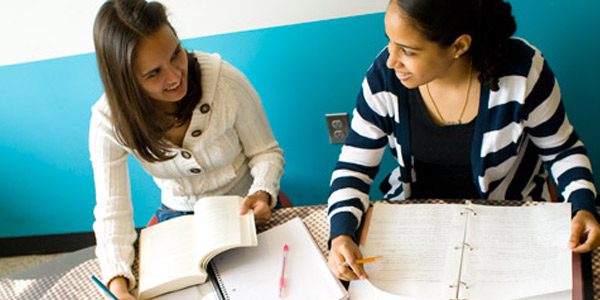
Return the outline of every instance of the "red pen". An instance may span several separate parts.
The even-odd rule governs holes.
[[[285,273],[286,261],[289,248],[287,244],[284,244],[283,251],[283,257],[282,266],[279,284],[279,298],[282,298],[283,296],[284,289],[285,285]]]

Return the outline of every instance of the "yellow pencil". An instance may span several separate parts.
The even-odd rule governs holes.
[[[362,258],[355,261],[355,263],[360,264],[364,264],[373,262],[383,257],[384,256],[373,256],[375,257]],[[345,261],[340,264],[341,267],[345,267],[349,266],[349,262]]]

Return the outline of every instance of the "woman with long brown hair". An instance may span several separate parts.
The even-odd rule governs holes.
[[[90,128],[89,146],[95,181],[96,200],[94,229],[97,241],[96,253],[102,269],[103,277],[109,288],[120,299],[134,298],[129,292],[136,284],[131,268],[135,255],[133,246],[136,236],[132,215],[133,211],[127,162],[129,154],[133,155],[153,178],[161,190],[162,207],[155,214],[160,221],[191,212],[194,204],[201,197],[215,195],[245,195],[240,214],[252,210],[258,223],[264,223],[270,218],[271,210],[276,204],[284,162],[282,151],[274,137],[257,93],[243,74],[215,54],[186,51],[169,22],[163,4],[141,0],[112,0],[104,3],[97,14],[94,26],[94,40],[98,65],[105,93],[93,106]]]

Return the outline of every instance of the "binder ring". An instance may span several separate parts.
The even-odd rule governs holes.
[[[464,242],[463,241],[462,246],[454,246],[454,250],[459,250],[465,247],[466,247],[471,251],[475,250],[473,249],[475,248],[468,243]]]
[[[469,243],[464,242],[463,245],[464,246],[466,246],[470,251],[474,250],[474,246],[473,248]]]
[[[467,210],[471,212],[473,215],[474,216],[478,215],[477,214],[475,210],[469,207],[465,207],[464,210],[467,211]],[[465,212],[463,211],[459,214],[464,215]]]
[[[457,288],[461,285],[462,285],[466,288],[464,289],[469,289],[469,287],[466,282],[462,281],[459,281],[457,285],[453,284],[451,284],[450,283],[449,288]]]

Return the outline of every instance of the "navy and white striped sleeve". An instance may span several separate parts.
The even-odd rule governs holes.
[[[531,139],[539,150],[540,157],[549,170],[557,183],[558,190],[565,200],[572,203],[573,214],[582,209],[596,213],[595,202],[597,194],[592,173],[591,163],[584,145],[580,139],[569,121],[562,103],[560,89],[557,81],[547,62],[537,49],[533,59],[528,80],[532,81],[526,98],[527,108],[527,126]]]
[[[350,235],[357,242],[356,233],[363,215],[370,203],[369,196],[370,187],[378,171],[381,160],[388,141],[387,136],[389,119],[396,102],[391,93],[374,93],[372,87],[381,84],[381,77],[377,70],[381,65],[376,63],[383,59],[381,55],[370,69],[362,85],[353,114],[349,134],[341,150],[338,161],[333,172],[330,183],[330,193],[328,201],[328,218],[330,225],[330,239],[343,234]]]

